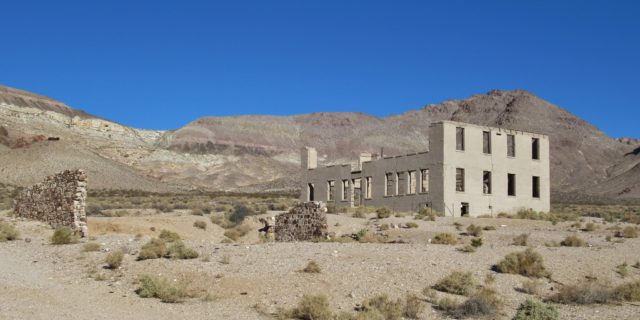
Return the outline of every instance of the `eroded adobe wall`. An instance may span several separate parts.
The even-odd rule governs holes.
[[[289,212],[281,214],[276,217],[275,228],[275,235],[276,241],[281,241],[285,242],[294,241],[305,241],[312,240],[327,236],[327,225],[326,208],[322,202],[302,202],[293,207]]]
[[[83,236],[87,236],[86,214],[85,210],[86,192],[86,173],[82,170],[68,170],[48,177],[42,182],[26,188],[14,201],[14,212],[16,216],[42,221],[46,222],[55,227],[62,226],[67,226],[76,231]]]

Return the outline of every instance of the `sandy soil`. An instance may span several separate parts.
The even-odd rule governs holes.
[[[546,266],[552,273],[554,282],[545,282],[542,294],[550,294],[561,285],[579,282],[592,275],[617,283],[640,278],[640,270],[629,267],[630,274],[625,280],[615,273],[615,267],[624,262],[632,264],[640,259],[640,238],[626,240],[622,243],[607,242],[604,238],[614,232],[605,229],[613,224],[602,225],[594,232],[576,231],[568,221],[554,226],[549,222],[505,219],[455,219],[465,227],[470,224],[495,226],[496,230],[483,232],[484,245],[474,253],[461,253],[456,246],[430,244],[429,240],[438,232],[463,233],[455,229],[452,218],[439,218],[437,222],[417,221],[418,229],[393,229],[386,232],[389,240],[404,240],[406,244],[342,243],[261,243],[256,231],[251,232],[236,244],[222,244],[224,229],[210,223],[208,218],[177,213],[151,216],[106,218],[90,218],[89,225],[96,242],[102,245],[103,251],[86,253],[82,252],[83,243],[59,246],[48,245],[51,228],[38,222],[3,219],[15,224],[20,231],[22,240],[0,243],[0,319],[265,319],[279,307],[292,307],[304,293],[327,293],[334,311],[350,311],[365,298],[381,293],[396,297],[420,292],[454,270],[471,271],[480,279],[492,272],[496,279],[495,285],[505,304],[499,319],[510,319],[518,306],[528,295],[515,290],[528,278],[516,275],[493,273],[490,268],[509,252],[524,250],[510,244],[513,237],[522,233],[530,233],[529,245],[544,256]],[[206,301],[194,299],[178,304],[167,304],[155,299],[141,299],[135,292],[139,275],[145,273],[175,278],[183,273],[197,278],[197,283],[212,293],[212,297]],[[136,261],[136,253],[143,244],[163,228],[181,233],[187,244],[201,253],[201,258],[190,260],[175,260],[163,259]],[[557,305],[563,319],[638,319],[640,306],[632,304],[616,305],[571,306]],[[353,233],[363,228],[375,229],[375,221],[329,214],[330,231],[339,234]],[[114,271],[102,268],[106,251],[120,248],[129,251],[121,268]],[[544,242],[559,241],[576,232],[589,243],[589,247],[545,247]],[[322,268],[321,274],[307,274],[299,271],[311,260],[316,261]],[[443,315],[428,305],[422,315],[422,319],[441,319]],[[410,217],[399,218],[393,217],[381,222],[401,225],[414,219]],[[89,277],[89,270],[96,270],[107,278],[102,282]],[[195,220],[207,220],[207,231],[192,227]],[[260,224],[253,218],[246,222],[257,228]],[[468,243],[471,237],[460,235],[461,239]]]

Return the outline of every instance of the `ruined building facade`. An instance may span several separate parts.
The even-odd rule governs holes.
[[[431,125],[429,151],[398,156],[377,158],[367,153],[361,154],[357,164],[335,165],[323,167],[317,167],[317,153],[314,148],[304,147],[301,154],[302,172],[301,201],[321,201],[334,204],[338,207],[350,207],[365,206],[386,207],[398,211],[416,211],[422,208],[430,208],[449,216],[467,216],[494,215],[500,212],[513,212],[523,208],[546,212],[550,210],[550,186],[549,139],[546,135],[499,128],[481,126],[451,121],[441,121]]]

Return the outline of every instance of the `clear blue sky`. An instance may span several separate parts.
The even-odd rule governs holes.
[[[76,108],[131,126],[158,129],[174,129],[205,115],[263,114],[283,115],[327,111],[362,111],[380,116],[395,114],[452,98],[463,98],[490,90],[523,88],[567,109],[599,127],[612,136],[640,136],[640,1],[349,1],[90,1],[25,1],[0,2],[0,84],[37,92],[60,100]]]

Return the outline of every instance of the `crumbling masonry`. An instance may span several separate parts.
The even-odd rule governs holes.
[[[21,217],[38,220],[48,223],[54,227],[62,226],[66,226],[77,232],[82,236],[87,236],[88,231],[86,221],[85,203],[86,199],[86,173],[82,170],[67,170],[53,176],[49,176],[42,182],[27,188],[14,200],[14,212],[16,216]]]
[[[275,228],[275,235],[276,241],[288,242],[293,241],[307,241],[316,239],[326,237],[327,233],[327,227],[326,208],[322,202],[307,202],[300,203],[293,207],[289,212],[281,214],[276,217]]]

